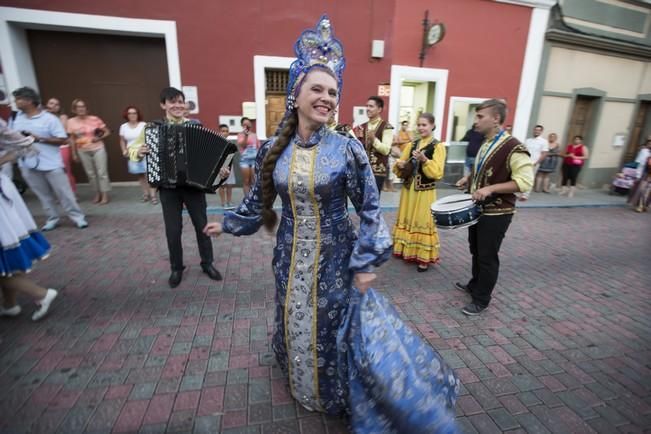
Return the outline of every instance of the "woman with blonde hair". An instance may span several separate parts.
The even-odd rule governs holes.
[[[76,115],[68,120],[66,130],[71,139],[73,160],[81,163],[88,178],[89,183],[96,192],[93,202],[102,205],[109,203],[109,194],[111,186],[108,174],[108,166],[107,155],[104,140],[110,135],[110,131],[102,119],[96,116],[90,115],[85,101],[81,99],[75,99],[72,103],[72,112]]]

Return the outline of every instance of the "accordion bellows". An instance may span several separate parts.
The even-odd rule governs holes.
[[[214,192],[224,180],[219,175],[221,169],[230,166],[237,147],[222,137],[216,132],[197,124],[172,124],[153,122],[145,125],[145,144],[150,149],[146,157],[147,177],[149,184],[155,187],[166,186],[164,187],[188,186],[209,192]]]

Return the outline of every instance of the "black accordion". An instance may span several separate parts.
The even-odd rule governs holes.
[[[146,156],[147,180],[152,187],[161,187],[190,186],[213,194],[226,179],[219,176],[221,168],[230,168],[237,148],[233,143],[229,142],[214,131],[197,124],[172,124],[157,122],[152,122],[145,125],[145,145],[149,148],[149,152]]]

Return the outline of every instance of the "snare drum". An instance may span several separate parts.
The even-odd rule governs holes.
[[[455,194],[439,199],[431,205],[431,211],[434,222],[439,229],[453,229],[471,226],[477,222],[481,216],[482,210],[481,206],[474,202],[470,194]]]

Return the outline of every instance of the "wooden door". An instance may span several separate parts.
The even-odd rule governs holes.
[[[274,135],[285,113],[286,93],[289,78],[289,74],[288,70],[274,69],[267,69],[265,72],[266,124],[266,134],[268,138]]]
[[[651,131],[651,102],[647,101],[641,101],[638,110],[635,121],[626,150],[624,154],[622,163],[633,161],[637,155],[641,145],[645,143],[645,138]]]
[[[286,96],[284,95],[267,95],[266,100],[266,133],[267,137],[271,137],[275,132],[285,113]]]
[[[119,144],[119,127],[124,121],[121,115],[126,105],[135,105],[142,111],[145,120],[160,118],[162,114],[159,104],[159,92],[169,84],[164,39],[157,38],[33,30],[28,30],[27,34],[40,93],[45,103],[50,96],[61,99],[63,111],[71,116],[70,105],[73,99],[78,98],[85,100],[91,113],[102,118],[112,131],[112,135],[105,141],[109,162],[109,174],[111,181],[134,181],[136,176],[128,174],[126,161],[121,154]],[[74,165],[74,174],[80,182],[86,182],[86,177],[80,165]]]
[[[565,142],[565,145],[572,143],[575,136],[579,135],[585,138],[592,126],[597,97],[593,97],[578,95],[575,104]],[[586,143],[587,146],[591,145]]]

